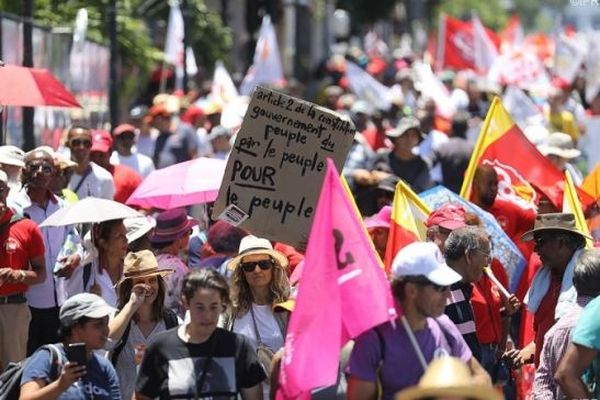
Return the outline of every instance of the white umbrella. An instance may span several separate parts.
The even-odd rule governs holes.
[[[88,197],[55,212],[39,225],[40,227],[53,226],[60,226],[84,223],[97,223],[109,220],[143,216],[139,212],[121,203],[110,200],[92,197]]]

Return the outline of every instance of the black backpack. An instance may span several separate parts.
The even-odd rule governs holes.
[[[124,347],[127,341],[131,326],[131,320],[127,325],[119,343],[112,352],[110,359],[114,367],[116,367],[118,358]],[[163,311],[163,320],[165,324],[167,330],[175,327],[179,326],[179,321],[175,312],[170,309],[166,308]],[[4,400],[1,398],[0,396],[0,400]]]
[[[21,382],[24,369],[27,364],[33,355],[17,363],[9,363],[5,370],[0,376],[0,400],[18,400],[20,396]],[[35,352],[46,350],[50,352],[51,371],[49,376],[53,380],[57,378],[60,372],[60,366],[62,365],[60,352],[56,345],[49,344],[41,347]]]

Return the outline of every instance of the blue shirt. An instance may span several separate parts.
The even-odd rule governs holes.
[[[600,352],[600,297],[597,297],[586,306],[581,315],[573,332],[573,343],[595,350]],[[583,379],[589,387],[595,382],[594,398],[600,398],[600,355],[592,363],[591,367],[584,375]]]
[[[119,382],[113,365],[106,359],[93,354],[86,364],[87,371],[86,375],[77,382],[72,385],[57,398],[60,400],[78,400],[85,399],[106,400],[120,400],[121,396],[119,386]],[[24,369],[21,381],[21,385],[34,380],[41,379],[48,384],[56,380],[60,374],[62,366],[66,363],[66,356],[63,345],[57,345],[61,353],[61,364],[58,369],[56,376],[51,376],[50,352],[46,350],[42,350],[38,351],[31,356]]]

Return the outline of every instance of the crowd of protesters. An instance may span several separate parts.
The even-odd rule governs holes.
[[[145,209],[141,218],[114,218],[87,225],[38,226],[51,215],[87,197],[125,202],[151,171],[201,157],[227,159],[241,121],[228,121],[222,104],[198,90],[196,103],[161,93],[151,104],[133,106],[127,119],[111,130],[93,129],[83,121],[75,121],[65,132],[63,145],[56,150],[44,145],[27,153],[13,146],[0,146],[0,370],[31,355],[22,375],[20,399],[56,398],[67,399],[225,398],[274,399],[287,328],[299,284],[311,285],[299,278],[304,249],[260,238],[222,221],[211,221],[191,208]],[[393,259],[389,275],[391,293],[406,322],[390,321],[358,335],[340,365],[340,378],[330,396],[355,400],[404,398],[517,398],[516,379],[528,364],[535,368],[535,379],[525,395],[534,399],[599,398],[600,324],[598,314],[600,287],[600,250],[585,248],[594,238],[577,226],[573,213],[561,212],[543,195],[534,209],[522,208],[500,196],[498,170],[484,164],[475,170],[470,201],[492,215],[525,258],[528,267],[518,292],[508,293],[508,267],[494,257],[491,235],[477,215],[454,203],[436,207],[424,222],[426,241],[406,245]],[[438,73],[457,112],[450,118],[438,114],[435,99],[427,96],[412,66],[417,56],[407,53],[384,59],[353,50],[347,56],[391,89],[390,108],[383,109],[351,92],[345,74],[344,55],[334,55],[323,65],[319,80],[303,89],[303,97],[349,117],[357,128],[343,171],[378,255],[383,260],[392,223],[392,200],[399,180],[418,193],[440,184],[458,194],[492,95],[501,95],[504,88],[487,83],[468,71]],[[578,146],[585,142],[586,117],[598,114],[599,93],[589,105],[574,87],[555,80],[543,98],[532,96],[545,120],[529,121],[523,128],[527,137],[557,169],[571,171],[576,183],[597,179]],[[67,359],[73,344],[85,343],[86,365]],[[55,344],[62,361],[56,366],[47,345]],[[291,85],[280,90],[300,91]]]

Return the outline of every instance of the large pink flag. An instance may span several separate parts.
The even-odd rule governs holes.
[[[290,319],[279,379],[280,386],[277,393],[277,400],[298,399],[308,399],[312,389],[335,384],[337,377],[340,349],[348,340],[377,325],[396,317],[395,310],[389,284],[369,241],[365,230],[340,181],[339,175],[332,160],[328,158],[327,169],[308,243],[302,276],[294,310]]]

